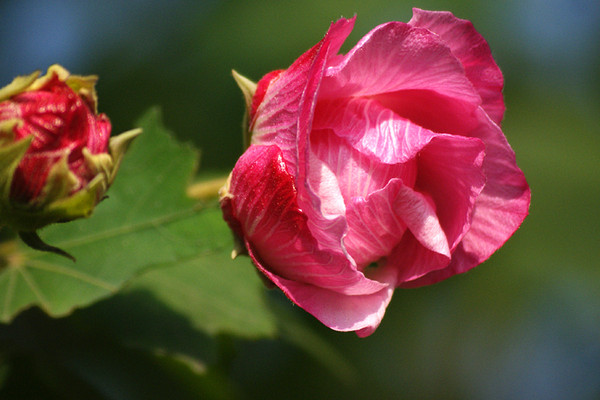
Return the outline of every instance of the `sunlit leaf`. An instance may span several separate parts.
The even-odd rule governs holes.
[[[198,234],[192,234],[190,220],[202,212],[201,207],[185,196],[185,188],[197,162],[197,156],[194,150],[175,141],[160,125],[158,111],[152,110],[138,122],[144,132],[134,143],[125,160],[113,187],[108,191],[109,198],[100,204],[92,218],[49,227],[41,232],[43,240],[67,251],[77,258],[76,264],[62,257],[35,251],[21,246],[13,252],[5,248],[6,265],[0,268],[0,322],[10,321],[21,310],[37,305],[53,316],[65,315],[77,307],[84,306],[118,291],[124,283],[150,266],[192,257],[201,251]]]
[[[247,338],[273,337],[277,329],[275,314],[267,300],[265,288],[248,258],[231,261],[232,238],[227,226],[222,219],[220,210],[212,208],[203,210],[197,217],[188,219],[190,236],[201,230],[197,254],[179,262],[159,265],[132,280],[126,288],[115,296],[111,297],[73,315],[84,324],[93,324],[102,330],[114,336],[122,343],[139,348],[164,350],[172,354],[182,354],[203,362],[211,362],[215,360],[213,336],[224,334]]]
[[[273,314],[266,301],[265,289],[254,268],[251,264],[249,258],[232,260],[230,256],[233,241],[227,225],[223,222],[220,209],[204,210],[196,222],[203,228],[203,235],[212,248],[208,248],[203,252],[182,262],[153,270],[134,280],[122,296],[143,292],[148,292],[172,310],[188,317],[192,324],[210,334],[233,334],[246,337],[272,336],[276,328]]]

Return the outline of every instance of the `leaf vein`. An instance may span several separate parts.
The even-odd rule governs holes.
[[[50,304],[46,298],[45,298],[33,279],[30,275],[26,270],[26,268],[18,268],[18,270],[21,274],[33,293],[37,298],[39,302],[46,311],[50,314]]]
[[[14,291],[16,284],[16,274],[14,268],[9,268],[8,273],[9,273],[8,278],[7,289],[3,307],[3,321],[9,317],[9,309],[14,295]]]
[[[81,236],[77,238],[58,243],[58,247],[65,248],[71,248],[122,235],[157,227],[165,224],[170,223],[194,214],[202,210],[202,207],[198,205],[182,211],[175,212],[162,216],[157,217],[147,221],[140,222],[136,224],[127,225],[123,225],[113,229],[110,229],[85,236]],[[35,258],[44,255],[37,252],[32,252],[31,258]]]
[[[35,268],[60,274],[71,277],[109,291],[114,292],[118,291],[118,287],[95,277],[73,269],[60,265],[48,263],[38,260],[31,260],[28,264],[29,267]]]
[[[136,203],[129,207],[129,211],[125,217],[125,221],[130,221],[135,215],[140,208],[148,198],[152,196],[152,194],[156,192],[156,188],[161,186],[160,183],[164,181],[166,175],[168,177],[170,172],[172,174],[171,170],[178,166],[178,161],[176,158],[172,158],[168,165],[163,168],[160,174],[155,176],[155,181],[153,185],[149,185],[146,187],[150,188],[143,194],[138,194]]]

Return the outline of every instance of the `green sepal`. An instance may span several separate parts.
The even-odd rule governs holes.
[[[80,218],[87,218],[91,216],[96,206],[103,196],[107,189],[107,181],[106,176],[102,174],[98,174],[86,187],[78,191],[72,195],[55,201],[48,205],[44,212],[57,218],[54,222],[66,222]]]
[[[22,120],[16,118],[0,121],[0,146],[7,144],[11,144],[15,142],[14,137],[15,139],[15,130],[18,126],[22,124]]]
[[[243,93],[246,104],[247,111],[249,111],[252,104],[252,100],[256,91],[257,87],[257,83],[254,82],[245,77],[234,70],[232,70],[232,75],[238,86]]]
[[[96,173],[95,177],[83,188],[70,195],[69,194],[78,182],[76,176],[69,170],[66,157],[62,159],[53,166],[40,196],[40,201],[33,204],[20,204],[14,203],[9,200],[11,182],[14,171],[32,139],[28,138],[11,145],[0,148],[0,188],[2,195],[0,202],[0,218],[1,224],[10,226],[17,231],[34,231],[53,223],[66,222],[77,219],[90,217],[99,201],[103,199],[104,195],[114,180],[123,157],[133,139],[141,133],[141,129],[134,129],[110,139],[109,148],[109,153],[92,154],[84,148],[84,158],[90,169]],[[2,168],[3,163],[7,163],[10,157],[2,155],[5,151],[15,159],[10,168]],[[24,147],[19,154],[12,155],[15,151],[11,149],[19,145]]]
[[[36,208],[41,208],[57,199],[61,199],[67,197],[73,190],[77,188],[79,181],[76,175],[69,169],[68,163],[69,151],[64,151],[62,156],[59,161],[52,165],[41,193],[35,201]]]
[[[92,214],[96,206],[102,199],[114,180],[122,159],[133,139],[139,135],[142,131],[141,129],[133,129],[110,139],[109,144],[109,153],[92,154],[86,149],[83,150],[83,155],[86,163],[90,170],[95,172],[96,176],[90,181],[86,187],[79,190],[70,196],[59,198],[49,203],[43,212],[56,220],[51,222],[65,222],[80,218],[87,218]]]
[[[128,149],[130,145],[135,138],[142,133],[142,129],[138,128],[120,134],[120,135],[111,138],[109,142],[109,152],[112,158],[112,169],[108,177],[108,183],[110,187],[115,178],[117,172],[120,167],[121,162],[123,157]]]
[[[52,166],[41,192],[36,199],[28,203],[12,202],[10,195],[14,174],[20,162],[34,139],[33,135],[15,142],[15,128],[23,122],[18,119],[0,121],[0,227],[7,225],[18,232],[22,240],[33,249],[55,253],[74,260],[72,256],[60,249],[43,242],[36,233],[38,229],[53,223],[67,222],[75,219],[89,217],[93,212],[96,206],[105,196],[106,192],[114,180],[123,157],[133,139],[141,133],[141,129],[132,130],[110,139],[108,153],[91,154],[87,148],[82,149],[84,160],[89,171],[94,177],[84,188],[78,188],[80,180],[69,168],[68,161],[69,152],[65,151],[60,160]],[[55,78],[64,82],[97,113],[97,96],[95,88],[97,77],[72,75],[64,68],[57,64],[49,67],[47,73],[41,77],[39,71],[26,76],[17,77],[8,85],[0,89],[0,101],[6,100],[20,93],[42,89]]]
[[[85,76],[75,75],[71,75],[69,71],[56,63],[48,68],[47,72],[44,76],[40,77],[41,71],[36,71],[28,75],[15,77],[12,82],[6,86],[0,89],[0,101],[5,101],[18,94],[28,91],[32,91],[40,89],[46,85],[56,75],[60,81],[64,82],[76,93],[87,100],[93,107],[95,115],[97,112],[97,94],[95,88],[95,84],[97,83],[98,77],[94,75]]]
[[[97,110],[98,100],[97,93],[95,87],[96,82],[97,84],[98,78],[96,75],[83,76],[77,75],[69,75],[65,82],[71,89],[81,97],[87,100],[87,101],[92,107],[94,114],[98,115],[98,108]],[[52,66],[53,67],[63,68],[57,65]]]
[[[14,78],[12,82],[8,85],[0,89],[0,101],[4,101],[10,98],[15,95],[23,92],[27,90],[36,80],[40,74],[40,71],[36,71],[31,74]]]
[[[246,105],[246,112],[245,112],[242,124],[243,132],[243,141],[244,149],[246,149],[250,146],[251,136],[251,132],[249,132],[249,123],[248,119],[250,112],[253,98],[257,88],[257,83],[252,81],[238,73],[234,70],[232,70],[233,77],[244,96],[245,101]]]
[[[76,260],[72,255],[65,251],[57,247],[49,245],[42,240],[35,231],[28,231],[26,232],[18,232],[19,236],[24,243],[35,250],[54,253],[55,254],[68,258],[74,262],[76,262]]]
[[[95,84],[97,83],[98,77],[94,75],[85,76],[73,75],[67,70],[59,64],[54,64],[49,67],[45,75],[40,77],[41,71],[36,71],[29,75],[16,77],[11,83],[0,90],[0,101],[6,100],[17,94],[27,91],[34,91],[42,88],[56,76],[60,81],[64,82],[79,96],[85,99],[92,108],[95,114],[98,114],[97,107],[97,94],[95,88]]]
[[[5,225],[11,225],[14,218],[13,208],[10,201],[10,191],[14,173],[24,155],[31,144],[34,136],[30,136],[19,141],[13,143],[0,146],[0,226]]]

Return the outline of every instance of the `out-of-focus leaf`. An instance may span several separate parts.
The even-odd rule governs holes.
[[[189,364],[190,368],[198,370],[216,362],[217,357],[215,340],[193,324],[187,316],[179,314],[157,299],[150,291],[136,291],[129,293],[120,293],[84,309],[77,310],[67,318],[77,326],[88,326],[126,347],[176,358]]]
[[[220,371],[207,366],[196,365],[182,357],[176,357],[161,351],[148,351],[132,348],[115,342],[111,336],[93,326],[80,324],[77,318],[52,319],[35,308],[19,315],[11,325],[0,327],[0,348],[11,363],[4,385],[0,390],[1,399],[108,399],[112,400],[163,399],[234,399],[239,397],[234,384]]]
[[[277,316],[279,337],[283,340],[295,346],[304,351],[320,364],[342,383],[349,384],[356,380],[358,372],[354,366],[341,354],[337,348],[316,333],[317,332],[289,308],[277,302],[273,302],[272,305],[274,311]]]
[[[190,219],[200,212],[200,207],[185,196],[185,188],[197,162],[195,150],[174,141],[160,124],[158,110],[151,110],[138,122],[145,132],[135,142],[125,160],[114,185],[108,193],[110,198],[100,204],[92,218],[49,227],[40,234],[45,241],[66,250],[78,259],[75,264],[64,258],[31,250],[22,246],[13,252],[5,251],[6,259],[0,270],[0,322],[10,321],[22,309],[37,305],[53,316],[65,315],[76,307],[86,305],[117,292],[125,282],[151,265],[173,262],[199,254],[199,234],[191,234]],[[203,228],[196,226],[196,232]]]

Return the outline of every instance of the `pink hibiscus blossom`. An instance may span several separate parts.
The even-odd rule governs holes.
[[[369,335],[378,327],[395,288],[429,285],[479,265],[506,242],[527,216],[530,200],[529,186],[500,127],[504,112],[502,73],[493,59],[488,44],[469,21],[459,19],[448,12],[433,12],[416,9],[409,23],[393,22],[379,25],[361,39],[346,55],[337,53],[352,29],[355,19],[341,19],[333,24],[323,39],[294,62],[288,69],[269,73],[255,86],[248,84],[248,127],[252,143],[236,164],[220,199],[224,217],[260,272],[283,291],[288,298],[334,330],[355,331],[361,337]]]

